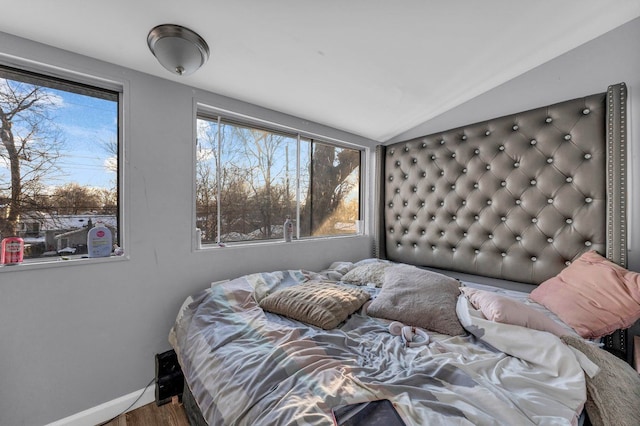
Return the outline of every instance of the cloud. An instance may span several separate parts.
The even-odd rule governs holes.
[[[116,156],[113,156],[106,158],[103,163],[104,168],[108,171],[113,172],[117,172],[118,166],[118,160]]]

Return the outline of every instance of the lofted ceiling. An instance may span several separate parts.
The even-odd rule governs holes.
[[[89,1],[85,0],[1,0],[0,31],[234,98],[383,142],[606,32],[640,16],[640,0],[482,0],[437,1],[433,0],[184,0],[178,1],[136,0]],[[183,25],[199,33],[210,44],[211,57],[205,66],[190,76],[174,76],[160,66],[147,48],[146,39],[150,29],[163,22]]]

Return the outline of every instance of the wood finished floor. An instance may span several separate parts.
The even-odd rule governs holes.
[[[170,402],[164,405],[158,406],[154,402],[119,416],[103,426],[190,426],[182,404],[175,402]]]

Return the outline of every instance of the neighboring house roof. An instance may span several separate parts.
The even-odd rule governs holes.
[[[23,237],[23,240],[24,244],[43,244],[46,242],[45,237]]]
[[[29,215],[30,218],[41,223],[41,231],[56,230],[67,230],[80,229],[86,227],[90,219],[94,226],[97,222],[103,222],[106,226],[114,228],[117,226],[117,219],[115,215],[84,214],[70,215],[54,215],[47,213],[35,215]]]
[[[77,229],[59,234],[56,234],[54,237],[55,239],[66,238],[73,235],[83,233],[87,233],[87,230],[83,228],[81,229]]]

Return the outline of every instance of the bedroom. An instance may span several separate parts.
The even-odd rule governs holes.
[[[15,21],[26,6],[16,6],[15,16],[6,12],[0,20],[1,54],[64,68],[129,81],[129,180],[127,208],[131,260],[109,265],[77,265],[60,268],[0,272],[1,347],[0,352],[0,424],[46,424],[101,405],[142,389],[153,378],[153,355],[168,349],[167,334],[183,299],[214,280],[230,278],[250,272],[300,267],[319,271],[335,260],[356,260],[371,256],[371,228],[366,236],[332,240],[302,241],[291,246],[247,247],[240,250],[193,252],[191,238],[192,206],[190,173],[168,173],[164,170],[192,170],[193,96],[219,107],[372,148],[379,142],[389,143],[606,90],[607,85],[625,81],[629,89],[629,219],[640,209],[640,201],[632,191],[640,185],[640,158],[634,144],[640,131],[634,112],[638,110],[636,93],[640,83],[640,59],[637,47],[640,34],[637,5],[628,4],[630,14],[619,21],[622,25],[583,44],[576,42],[577,47],[483,93],[399,135],[379,141],[324,126],[207,91],[195,90],[178,80],[169,80],[147,50],[145,60],[158,68],[154,76],[91,58],[90,54],[80,55],[47,46],[47,39],[28,41]],[[628,267],[640,271],[640,229],[629,220]],[[372,226],[374,198],[369,192],[365,205],[367,227]],[[208,67],[216,68],[216,39],[207,37],[213,52]],[[149,16],[150,24],[136,30],[142,34],[142,45],[149,29],[158,22]],[[373,191],[373,176],[367,176],[369,191]]]

